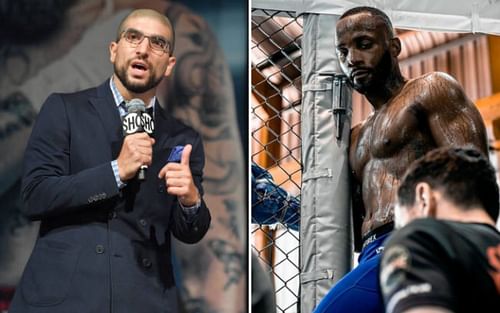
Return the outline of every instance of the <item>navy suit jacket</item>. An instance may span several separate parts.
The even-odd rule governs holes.
[[[26,267],[9,311],[13,313],[44,312],[48,313],[99,312],[136,313],[177,312],[176,294],[171,261],[171,234],[183,242],[194,243],[200,240],[209,228],[210,214],[203,200],[197,215],[187,219],[178,203],[177,198],[166,193],[165,181],[158,178],[159,171],[164,166],[173,147],[180,145],[193,144],[190,165],[195,183],[202,195],[203,191],[201,184],[204,161],[203,145],[199,134],[169,115],[156,102],[153,159],[145,181],[130,180],[125,187],[119,191],[110,162],[118,157],[123,140],[121,120],[109,86],[109,80],[98,87],[70,94],[52,94],[45,102],[39,114],[26,149],[23,172],[22,193],[25,214],[32,219],[41,221],[39,236]]]

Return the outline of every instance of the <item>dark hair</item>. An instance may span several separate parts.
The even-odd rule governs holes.
[[[427,183],[434,189],[438,189],[443,193],[446,198],[465,210],[473,206],[481,206],[496,221],[499,214],[499,190],[496,179],[496,174],[494,169],[490,163],[477,149],[470,147],[462,147],[448,148],[440,148],[430,151],[423,157],[413,162],[403,178],[398,191],[398,198],[399,204],[406,206],[410,206],[414,204],[415,200],[415,188],[418,183],[423,182]]]
[[[348,10],[341,15],[339,19],[340,20],[346,17],[354,15],[360,13],[368,13],[373,16],[375,16],[381,18],[384,23],[385,26],[388,34],[391,38],[395,36],[393,26],[391,21],[387,15],[382,11],[376,8],[367,6],[358,6],[360,7],[355,7]]]

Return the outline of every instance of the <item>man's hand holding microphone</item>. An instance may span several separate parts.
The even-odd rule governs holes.
[[[144,180],[147,167],[151,165],[152,161],[152,148],[156,140],[150,137],[155,127],[151,117],[146,112],[144,102],[139,99],[132,99],[127,104],[127,113],[123,120],[123,129],[125,137],[120,153],[117,160],[120,178],[123,182],[133,178],[137,175],[139,180]],[[190,165],[190,156],[193,146],[189,144],[183,147],[180,162],[168,162],[159,172],[158,177],[165,180],[167,192],[172,195],[177,196],[181,204],[185,207],[190,207],[199,205],[201,198],[198,190],[193,180]]]
[[[149,166],[152,162],[152,148],[155,140],[146,133],[142,132],[129,135],[125,137],[120,153],[117,160],[118,167],[121,181],[124,182],[135,177],[141,167],[145,165]]]
[[[123,118],[122,124],[123,128],[123,132],[125,136],[120,153],[117,160],[120,178],[123,182],[129,180],[137,175],[139,180],[144,180],[147,167],[152,163],[152,147],[155,141],[150,137],[154,130],[154,123],[152,118],[146,111],[144,102],[140,99],[132,99],[126,103],[127,113]]]

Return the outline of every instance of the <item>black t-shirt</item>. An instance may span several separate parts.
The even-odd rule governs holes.
[[[383,294],[387,312],[400,312],[416,306],[437,306],[449,309],[454,312],[500,312],[500,234],[494,227],[484,224],[465,223],[439,220],[429,218],[416,220],[394,233],[387,242],[381,263],[380,278],[381,289]]]

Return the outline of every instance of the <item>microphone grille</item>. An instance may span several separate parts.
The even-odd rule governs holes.
[[[126,103],[126,108],[128,113],[134,113],[141,112],[145,112],[146,108],[145,109],[145,104],[141,99],[135,98],[127,102]]]

